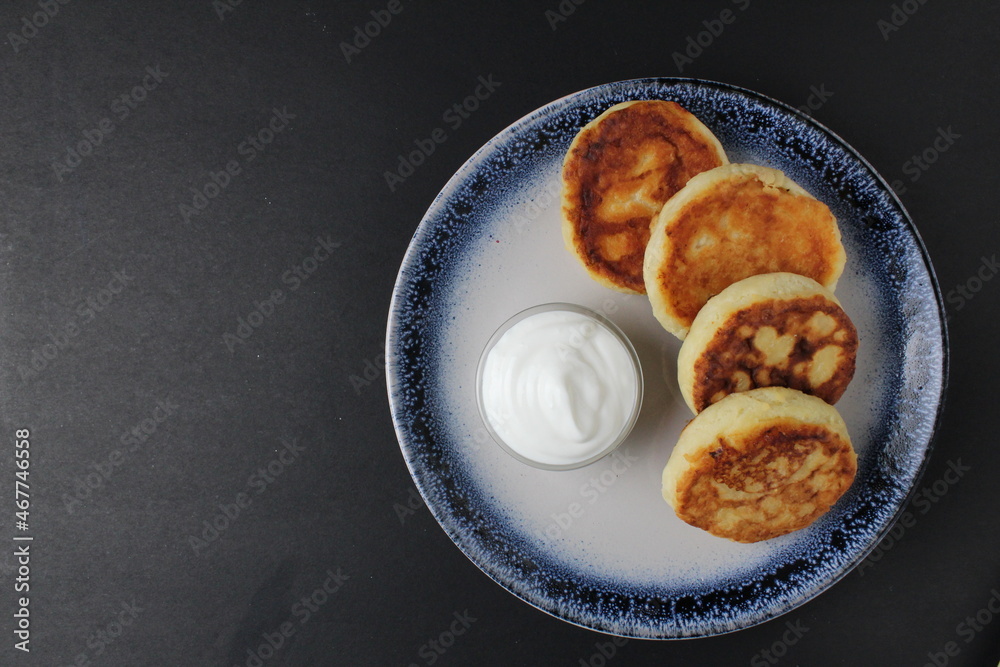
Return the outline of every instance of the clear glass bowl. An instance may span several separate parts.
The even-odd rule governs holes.
[[[477,401],[481,417],[486,430],[497,444],[515,459],[537,468],[548,470],[564,470],[577,469],[591,464],[610,454],[625,441],[637,420],[641,408],[643,393],[643,377],[639,358],[631,342],[621,329],[606,317],[591,309],[571,303],[547,303],[523,310],[504,322],[490,338],[480,357],[476,376]],[[635,384],[634,399],[628,414],[616,436],[609,438],[606,445],[601,446],[599,450],[583,459],[565,463],[554,464],[535,460],[511,447],[496,430],[488,415],[484,400],[483,383],[486,361],[497,342],[516,324],[539,314],[553,311],[575,313],[584,316],[608,332],[621,344],[629,359]]]

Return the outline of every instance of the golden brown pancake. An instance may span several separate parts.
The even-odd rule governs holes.
[[[856,456],[844,423],[835,408],[821,400],[789,388],[771,387],[732,394],[705,409],[686,426],[663,472],[663,496],[683,521],[719,537],[747,543],[774,538],[804,528],[828,511],[853,483],[857,468]]]
[[[809,276],[833,292],[843,270],[846,258],[836,220],[827,206],[814,198],[778,170],[746,164],[730,164],[696,175],[665,205],[651,226],[651,236],[645,253],[644,280],[654,314],[665,329],[683,339],[697,314],[707,300],[738,280],[762,273],[787,272]]]
[[[678,379],[681,392],[690,408],[697,413],[731,393],[767,386],[791,387],[834,404],[840,399],[854,375],[858,343],[857,331],[835,296],[814,280],[797,274],[774,273],[758,275],[736,282],[708,301],[695,318],[678,356]]]
[[[729,163],[721,144],[699,120],[674,101],[630,101],[613,106],[584,127],[573,140],[563,163],[563,235],[567,247],[584,265],[591,277],[608,287],[629,293],[644,293],[643,260],[651,221],[667,200],[683,187],[693,175]]]

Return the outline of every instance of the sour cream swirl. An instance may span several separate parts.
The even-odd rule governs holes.
[[[496,435],[513,451],[525,458],[544,465],[564,466],[586,461],[600,454],[616,442],[633,420],[641,394],[640,372],[629,348],[613,331],[592,316],[569,310],[548,310],[530,315],[510,326],[487,353],[481,373],[481,400],[484,413]]]

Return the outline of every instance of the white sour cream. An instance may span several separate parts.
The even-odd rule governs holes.
[[[598,457],[620,442],[636,418],[642,391],[641,373],[633,351],[615,332],[585,312],[556,309],[530,314],[507,329],[487,352],[481,368],[481,407],[494,432],[511,451],[530,461],[553,467],[570,467]]]

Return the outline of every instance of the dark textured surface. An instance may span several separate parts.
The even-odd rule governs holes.
[[[518,664],[729,665],[993,665],[998,660],[1000,580],[995,389],[1000,291],[995,179],[998,10],[986,3],[851,2],[581,3],[510,3],[490,9],[467,3],[387,3],[179,2],[36,3],[17,0],[0,8],[0,193],[0,411],[7,451],[0,453],[2,554],[0,561],[0,664],[244,665],[269,635],[279,649],[262,651],[264,665]],[[609,80],[679,75],[724,81],[800,106],[815,102],[811,114],[857,149],[899,192],[933,259],[951,319],[952,374],[943,427],[911,512],[859,570],[792,614],[752,629],[712,639],[624,644],[553,619],[503,591],[464,557],[416,498],[389,419],[381,364],[389,297],[399,263],[420,218],[443,184],[475,150],[514,120],[559,97]],[[30,428],[30,584],[31,654],[15,651],[14,431]],[[445,135],[430,156],[392,190],[383,175],[440,128]],[[501,85],[467,118],[445,115],[490,75]],[[348,59],[341,47],[375,18],[390,22]],[[273,141],[255,146],[247,139],[273,124]],[[100,137],[90,154],[74,157],[69,148]],[[213,540],[205,521],[224,526]]]

